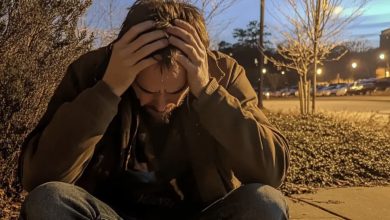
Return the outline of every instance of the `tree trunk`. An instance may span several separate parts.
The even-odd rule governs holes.
[[[307,89],[306,90],[306,95],[307,93],[306,98],[307,96],[306,103],[306,114],[309,114],[310,112],[310,82],[309,80],[306,84]]]
[[[316,82],[317,63],[318,57],[318,41],[319,23],[321,7],[321,0],[317,0],[317,5],[315,14],[314,35],[314,61],[313,80],[313,90],[312,109],[312,114],[314,114],[316,109],[315,110],[316,100]]]
[[[303,80],[301,76],[299,83],[298,84],[298,93],[300,104],[300,113],[303,114],[304,114],[304,91]]]

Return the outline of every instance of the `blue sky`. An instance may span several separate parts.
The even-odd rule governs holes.
[[[345,35],[347,39],[363,39],[368,40],[369,44],[374,47],[379,47],[379,36],[382,30],[390,28],[390,0],[372,0],[367,6],[362,16],[355,20],[355,22],[346,30]],[[222,20],[232,18],[234,19],[230,26],[221,33],[219,38],[223,39],[229,42],[233,42],[232,33],[233,29],[238,27],[243,28],[251,20],[259,20],[260,0],[239,0],[236,5],[225,12],[223,16],[219,16],[216,20]],[[275,24],[274,17],[269,14],[275,11],[275,10],[269,0],[265,0],[266,4],[265,21],[265,25],[271,27]],[[347,6],[349,2],[354,0],[347,0]],[[272,34],[272,29],[270,29],[270,30]]]
[[[371,2],[367,5],[363,15],[356,20],[345,32],[345,38],[352,40],[357,39],[367,40],[372,47],[379,47],[379,36],[382,30],[390,28],[390,0],[371,0]],[[254,20],[259,20],[260,0],[237,0],[235,5],[215,18],[214,24],[229,24],[228,26],[224,25],[213,31],[212,26],[209,30],[211,37],[214,37],[217,42],[224,40],[230,42],[234,42],[232,34],[234,28],[245,28],[249,21]],[[270,2],[283,2],[280,0],[265,0],[266,4],[265,23],[269,28],[272,35],[272,26],[276,23],[275,21],[278,17],[274,15],[276,10],[274,5]],[[118,10],[115,15],[116,20],[113,25],[119,27],[127,12],[125,9],[132,4],[133,0],[118,0],[119,5],[115,6],[124,10]],[[106,15],[104,13],[95,11],[87,16],[88,19],[103,20]],[[95,0],[91,10],[98,4],[106,4],[107,0]],[[343,0],[346,8],[355,0]],[[101,26],[102,22],[98,25]]]

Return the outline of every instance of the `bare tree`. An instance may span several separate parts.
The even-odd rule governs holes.
[[[310,82],[307,77],[312,76],[315,84],[316,66],[322,64],[327,60],[338,60],[348,51],[346,50],[341,52],[335,56],[332,52],[338,46],[342,43],[342,38],[346,28],[359,16],[361,15],[365,6],[369,0],[356,0],[352,2],[348,1],[349,4],[347,9],[343,8],[347,4],[347,0],[283,0],[282,5],[280,0],[273,0],[274,5],[278,10],[278,18],[274,20],[280,21],[280,26],[275,28],[280,34],[279,39],[275,40],[280,42],[277,47],[277,52],[284,59],[278,60],[274,58],[270,58],[271,62],[278,66],[296,70],[300,77],[300,81],[299,85],[300,91],[301,113],[305,114],[309,113],[310,97]],[[315,95],[313,95],[313,113],[315,109]],[[313,84],[313,91],[317,90]]]
[[[222,21],[217,22],[216,24],[215,20],[218,16],[223,15],[225,11],[233,6],[233,5],[242,0],[180,0],[180,1],[192,4],[197,6],[204,16],[206,24],[209,30],[210,36],[210,42],[212,48],[216,48],[219,41],[220,34],[232,23],[232,18],[226,18]]]
[[[121,23],[126,14],[127,5],[128,3],[118,0],[94,0],[92,5],[88,10],[86,14],[82,19],[79,25],[79,29],[86,31],[89,33],[93,33],[94,37],[94,47],[96,48],[107,45],[113,41],[116,37],[119,32]]]
[[[82,23],[80,23],[80,28],[94,34],[95,38],[94,46],[97,47],[103,46],[113,41],[119,32],[121,23],[125,17],[129,6],[134,3],[134,0],[125,1],[117,0],[94,0],[92,5],[88,11],[87,15],[84,18]],[[218,41],[212,39],[218,39],[220,34],[232,21],[231,19],[226,19],[222,22],[215,23],[215,18],[224,13],[229,8],[233,6],[233,5],[240,0],[178,0],[180,1],[196,5],[204,15],[206,23],[209,29],[213,30],[211,34],[211,43],[213,48]]]
[[[214,18],[221,14],[229,8],[233,6],[238,0],[181,0],[181,1],[192,4],[197,6],[204,15],[206,22],[207,25],[210,25]]]
[[[373,49],[369,44],[367,40],[362,39],[358,39],[356,40],[348,41],[343,44],[350,52],[354,52],[361,53],[369,51],[371,49]]]

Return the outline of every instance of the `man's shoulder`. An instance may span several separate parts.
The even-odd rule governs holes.
[[[237,62],[234,58],[233,58],[224,53],[223,53],[219,51],[213,50],[211,51],[210,51],[213,57],[216,59],[219,64],[225,64],[227,66],[232,66],[238,63]]]
[[[242,69],[242,68],[237,62],[235,59],[219,51],[211,51],[210,50],[209,55],[214,62],[213,61],[209,62],[209,67],[211,71],[212,76],[216,78],[220,83],[222,86],[226,87],[241,73]]]
[[[75,78],[82,87],[88,87],[92,85],[97,82],[101,78],[102,78],[109,60],[109,47],[102,47],[97,49],[90,51],[82,55],[71,63],[70,67],[72,71],[72,78]]]
[[[239,70],[243,68],[241,66],[235,59],[228,55],[219,51],[210,51],[212,55],[213,59],[215,59],[218,66],[225,74],[229,74],[228,75],[224,77],[231,77],[231,75],[236,75],[238,71]]]
[[[106,60],[109,55],[109,51],[108,47],[102,47],[88,52],[82,55],[71,64],[73,67],[74,68],[79,69],[83,69],[87,68],[89,69],[92,67],[97,67],[102,64]]]

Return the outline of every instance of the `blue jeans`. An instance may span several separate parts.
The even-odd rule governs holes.
[[[120,219],[139,219],[133,216],[129,216],[116,211],[108,205],[93,196],[83,189],[74,185],[60,182],[48,182],[37,187],[28,195],[22,206],[20,218],[27,220],[33,220],[58,219],[56,220],[93,219],[109,220]],[[273,219],[277,220],[282,219],[288,219],[288,208],[285,200],[282,194],[278,191],[270,186],[259,184],[247,184],[231,192],[205,209],[194,215],[184,217],[180,219],[198,219],[203,220],[232,219]],[[161,216],[157,215],[153,218],[147,219],[161,219]],[[169,219],[177,219],[173,217]]]

